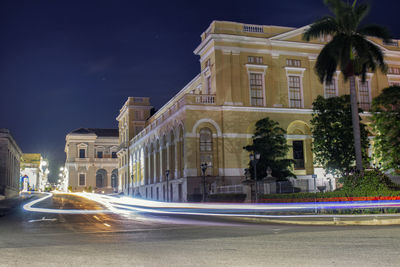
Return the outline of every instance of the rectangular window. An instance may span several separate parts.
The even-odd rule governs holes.
[[[79,174],[79,186],[85,186],[86,182],[85,181],[85,174]]]
[[[295,67],[301,67],[301,62],[300,60],[292,59],[287,59],[286,62],[286,66]]]
[[[392,86],[400,86],[400,82],[390,82],[389,85]]]
[[[325,83],[325,98],[337,97],[336,79],[333,78],[331,82],[330,83],[326,82]]]
[[[208,76],[207,79],[207,89],[206,94],[211,94],[211,76]]]
[[[86,158],[85,151],[85,149],[79,149],[79,158]]]
[[[400,68],[396,67],[389,67],[388,70],[388,74],[391,74],[400,75]]]
[[[97,151],[97,158],[103,158],[103,151]]]
[[[304,156],[303,141],[293,141],[293,158],[295,162],[294,164],[294,168],[297,169],[304,169],[305,166],[304,161]]]
[[[117,152],[112,152],[112,158],[117,158]]]
[[[359,106],[362,110],[367,111],[370,109],[370,96],[369,83],[368,81],[364,82],[364,83],[360,81],[359,84]]]
[[[252,56],[248,56],[248,63],[255,64],[263,64],[263,59],[262,57]]]
[[[298,76],[289,76],[289,95],[290,107],[293,108],[301,108],[302,104],[301,91],[301,78]]]
[[[264,105],[263,92],[263,76],[262,74],[254,73],[250,73],[250,87],[251,105],[254,106],[262,106]]]

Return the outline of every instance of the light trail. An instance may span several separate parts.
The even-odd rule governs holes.
[[[23,208],[24,209],[28,211],[35,212],[45,213],[66,214],[90,214],[105,213],[109,213],[112,211],[106,210],[84,210],[70,209],[66,210],[60,209],[56,209],[42,208],[32,207],[32,206],[53,196],[53,193],[43,193],[47,195],[43,197],[36,200],[34,200],[24,205]],[[61,193],[64,194],[68,194],[66,193]]]
[[[261,213],[284,211],[312,211],[315,209],[354,209],[381,208],[400,207],[400,201],[395,200],[389,201],[338,202],[334,203],[330,202],[306,203],[288,203],[258,204],[226,204],[204,203],[169,203],[138,199],[127,197],[118,198],[104,195],[83,193],[82,196],[92,200],[103,204],[108,202],[108,206],[113,206],[113,212],[119,213],[122,212],[126,214],[130,211],[142,212],[160,214],[183,215],[208,216],[237,217],[270,218],[327,217],[371,217],[400,216],[400,214],[321,214],[307,214],[285,215],[259,214],[251,214],[256,212]]]
[[[124,197],[118,198],[118,197],[89,193],[59,193],[83,197],[101,204],[107,208],[107,210],[68,210],[56,209],[36,208],[32,206],[48,198],[52,197],[53,193],[46,193],[48,196],[29,202],[22,207],[26,210],[36,212],[66,214],[84,214],[113,213],[121,215],[128,215],[137,212],[172,215],[214,216],[225,217],[271,218],[308,218],[323,217],[327,218],[340,217],[380,217],[391,216],[395,217],[400,216],[400,214],[296,214],[294,215],[264,214],[273,212],[275,213],[280,211],[284,212],[295,211],[300,212],[327,209],[356,209],[387,208],[400,207],[400,201],[396,200],[384,201],[335,202],[301,203],[273,203],[251,204],[241,204],[199,203],[180,203],[162,202]]]

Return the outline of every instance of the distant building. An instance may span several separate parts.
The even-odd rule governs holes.
[[[328,189],[333,189],[334,185],[324,173],[323,169],[313,163],[312,138],[310,123],[312,116],[312,103],[318,95],[329,97],[349,94],[349,84],[340,71],[336,72],[331,83],[321,83],[314,71],[317,57],[323,47],[329,40],[329,36],[306,42],[301,38],[308,26],[297,28],[277,26],[253,25],[215,20],[201,35],[201,42],[194,52],[200,59],[200,72],[153,115],[147,119],[148,111],[151,106],[147,98],[137,97],[129,98],[118,115],[120,133],[124,135],[120,142],[120,170],[125,170],[121,180],[121,187],[124,192],[155,200],[190,201],[198,198],[203,192],[201,164],[207,163],[206,176],[206,189],[210,194],[221,192],[228,193],[241,192],[241,183],[245,177],[244,169],[249,167],[249,153],[242,148],[251,143],[256,121],[267,117],[278,122],[280,126],[287,131],[287,142],[291,147],[286,157],[294,160],[293,171],[297,177],[292,183],[304,191],[310,191],[314,189],[313,175],[317,174],[317,186],[324,186]],[[378,44],[382,49],[390,69],[387,74],[378,71],[367,73],[366,81],[357,80],[357,88],[359,105],[365,112],[361,113],[363,120],[367,122],[372,99],[378,95],[384,87],[400,83],[400,55],[398,39],[389,44],[370,37],[371,42]],[[136,111],[146,121],[136,121]],[[268,174],[259,174],[261,178]],[[129,114],[129,119],[123,119]]]
[[[117,156],[118,146],[118,129],[80,128],[69,133],[66,137],[65,154],[66,152],[65,174],[67,178],[67,188],[73,191],[94,190],[97,192],[110,192],[117,191],[118,185],[118,160]]]
[[[7,197],[12,197],[18,195],[19,191],[20,165],[20,160],[22,152],[8,129],[0,128],[0,195]]]
[[[121,109],[117,119],[119,127],[119,144],[120,144],[118,153],[119,163],[119,191],[128,194],[132,194],[132,187],[128,186],[129,173],[138,172],[137,168],[143,168],[143,166],[139,167],[133,164],[132,159],[128,165],[129,153],[129,141],[136,135],[144,129],[146,121],[150,116],[151,109],[153,108],[150,104],[148,97],[129,97]]]
[[[44,191],[45,187],[48,182],[48,176],[49,172],[48,167],[48,161],[42,158],[41,154],[37,153],[24,153],[21,158],[21,171],[20,169],[21,177],[20,188],[23,191],[33,190],[34,191]]]

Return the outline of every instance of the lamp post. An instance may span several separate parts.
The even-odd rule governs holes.
[[[165,171],[166,179],[167,195],[167,202],[169,202],[169,178],[170,170],[168,169]]]
[[[256,166],[260,158],[260,153],[254,152],[255,153],[251,153],[249,157],[254,169],[254,173],[255,189],[255,201],[257,204],[258,200],[258,188],[257,177],[257,173]]]
[[[208,166],[207,167],[207,163],[203,163],[200,165],[203,177],[203,202],[205,202],[206,198],[206,186],[205,173]]]

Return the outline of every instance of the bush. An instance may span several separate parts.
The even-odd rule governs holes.
[[[202,198],[202,194],[192,194],[187,196],[188,202],[201,202]]]
[[[289,203],[291,199],[297,201],[301,199],[305,201],[316,199],[330,198],[357,197],[361,197],[400,196],[400,187],[392,182],[389,177],[378,171],[365,171],[364,176],[358,174],[350,175],[340,179],[343,183],[343,187],[336,190],[337,191],[323,193],[319,192],[315,193],[308,193],[276,194],[269,194],[261,197],[265,199],[286,199]]]
[[[68,186],[68,191],[72,192],[72,186]]]
[[[356,174],[351,175],[341,178],[341,182],[343,182],[343,187],[339,190],[344,191],[345,195],[350,196],[392,196],[399,193],[400,187],[392,182],[388,176],[381,172],[376,170],[370,171],[365,171],[364,175]]]
[[[244,202],[244,201],[246,198],[246,194],[238,193],[233,193],[229,194],[216,194],[208,195],[207,200],[211,202]]]

